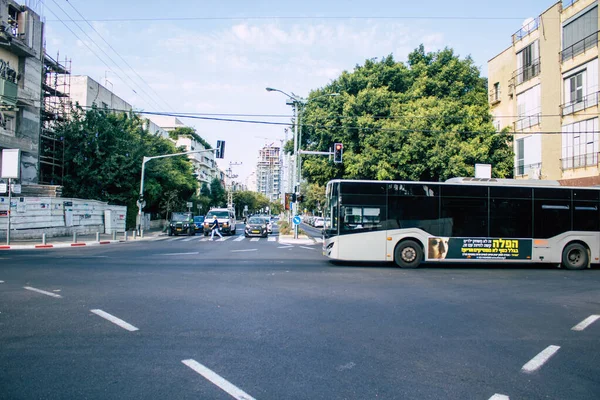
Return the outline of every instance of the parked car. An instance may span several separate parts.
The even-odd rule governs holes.
[[[268,232],[267,221],[265,218],[259,217],[249,217],[245,229],[245,237],[255,236],[259,236],[265,238],[268,236]]]
[[[172,212],[170,220],[168,230],[168,236],[183,234],[190,235],[190,236],[195,235],[195,227],[193,215],[191,212]]]
[[[203,226],[205,218],[205,216],[194,216],[195,232],[198,233],[202,233],[204,229]]]
[[[324,226],[324,219],[321,217],[316,217],[314,220],[313,225],[316,229],[318,227],[323,228]]]
[[[207,214],[204,221],[204,235],[207,236],[210,232],[211,226],[213,222],[214,217],[216,214],[219,224],[219,228],[223,234],[235,235],[236,231],[236,225],[235,216],[233,211],[226,208],[216,208],[210,210]]]

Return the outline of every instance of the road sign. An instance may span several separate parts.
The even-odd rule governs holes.
[[[300,225],[301,221],[301,217],[299,216],[294,216],[293,219],[293,224],[296,225]]]

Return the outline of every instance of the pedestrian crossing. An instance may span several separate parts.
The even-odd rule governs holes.
[[[270,236],[267,238],[256,238],[258,237],[247,238],[243,235],[239,235],[237,236],[225,236],[222,238],[215,237],[214,241],[217,242],[225,241],[232,240],[230,241],[240,242],[246,240],[253,242],[265,241],[272,242],[277,242],[279,238],[276,236]],[[152,239],[153,241],[176,242],[174,241],[185,242],[209,242],[211,241],[210,237],[199,237],[194,236],[166,237],[160,236]]]

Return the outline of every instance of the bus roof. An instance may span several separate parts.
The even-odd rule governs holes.
[[[455,178],[451,178],[443,182],[419,181],[366,180],[338,179],[331,180],[330,182],[345,182],[368,183],[384,183],[407,184],[425,184],[458,185],[462,184],[467,185],[496,186],[532,187],[541,187],[559,189],[583,189],[600,190],[600,186],[563,186],[555,180],[512,179],[488,178],[457,177]]]

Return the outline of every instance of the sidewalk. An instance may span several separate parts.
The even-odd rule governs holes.
[[[52,237],[47,238],[44,245],[42,238],[32,239],[11,239],[10,245],[6,245],[6,239],[0,240],[0,250],[46,249],[55,248],[77,247],[102,245],[138,241],[142,241],[152,239],[165,234],[160,227],[148,231],[144,231],[144,238],[138,236],[134,238],[134,231],[127,232],[127,236],[122,232],[117,234],[115,239],[112,234],[85,234],[87,235],[78,234],[76,238],[72,236]]]

